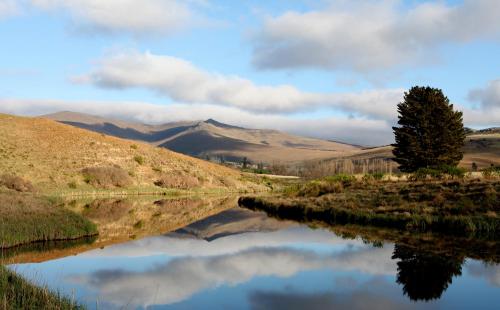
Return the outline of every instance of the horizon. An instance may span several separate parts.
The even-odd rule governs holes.
[[[148,124],[213,119],[226,124],[253,129],[274,129],[296,135],[369,146],[385,145],[393,142],[392,128],[397,118],[396,104],[401,101],[403,92],[416,85],[441,88],[456,108],[464,112],[464,125],[473,129],[495,127],[500,124],[500,78],[498,74],[500,47],[500,2],[494,0],[402,1],[351,1],[337,0],[313,2],[305,0],[270,3],[265,1],[241,2],[200,0],[192,1],[162,0],[96,2],[91,0],[62,1],[58,0],[2,0],[0,4],[0,20],[4,41],[0,59],[0,112],[30,116],[69,111]]]

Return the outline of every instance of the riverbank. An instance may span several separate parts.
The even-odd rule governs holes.
[[[68,299],[50,291],[46,288],[42,287],[38,287],[23,279],[13,272],[2,266],[0,266],[0,308],[5,310],[12,309],[53,309],[64,310],[69,309],[83,309],[85,308]]]
[[[330,224],[355,224],[394,228],[411,231],[435,231],[465,235],[489,235],[498,236],[500,232],[500,183],[499,179],[420,181],[397,182],[383,181],[360,181],[345,177],[317,180],[290,188],[280,195],[272,197],[242,197],[239,201],[240,206],[255,210],[261,210],[279,218],[303,221],[320,221]]]
[[[69,240],[92,236],[98,234],[96,225],[84,217],[65,208],[61,202],[53,201],[44,197],[39,197],[30,193],[21,193],[10,190],[0,190],[0,200],[2,203],[0,210],[0,248],[7,248],[37,242],[59,240]]]

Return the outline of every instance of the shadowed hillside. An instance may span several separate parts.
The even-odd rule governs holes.
[[[159,125],[150,125],[131,123],[72,112],[62,112],[44,116],[57,121],[74,126],[122,138],[143,141],[175,151],[193,156],[204,158],[212,158],[221,160],[240,161],[245,157],[254,163],[263,162],[269,163],[278,162],[296,162],[304,160],[317,159],[348,155],[360,149],[356,146],[336,142],[295,136],[274,130],[248,129],[221,123],[212,119],[204,121],[170,123]]]
[[[151,190],[161,187],[165,189],[171,188],[184,189],[194,188],[239,190],[257,188],[254,184],[243,180],[242,175],[234,170],[146,144],[108,136],[62,124],[45,118],[29,118],[0,114],[0,170],[4,174],[16,175],[32,182],[36,189],[43,191],[87,191],[97,189],[136,189],[147,188]]]

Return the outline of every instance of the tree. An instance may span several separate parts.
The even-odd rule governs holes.
[[[462,265],[464,262],[464,258],[453,253],[443,253],[437,254],[423,249],[415,248],[402,244],[396,243],[393,254],[392,259],[397,259],[398,272],[396,281],[403,286],[403,291],[412,301],[428,301],[440,298],[443,293],[452,282],[453,277],[462,275]]]
[[[405,93],[403,102],[398,104],[399,119],[398,123],[399,127],[393,127],[395,138],[393,153],[396,162],[400,165],[399,169],[404,172],[413,172],[421,168],[437,168],[441,166],[456,166],[463,157],[463,149],[465,138],[465,132],[462,112],[454,111],[453,106],[440,89],[415,86]]]

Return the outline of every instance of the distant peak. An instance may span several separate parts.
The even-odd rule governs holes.
[[[215,120],[211,118],[203,122],[214,126],[222,128],[235,129],[243,129],[245,128],[235,126],[222,123]]]

